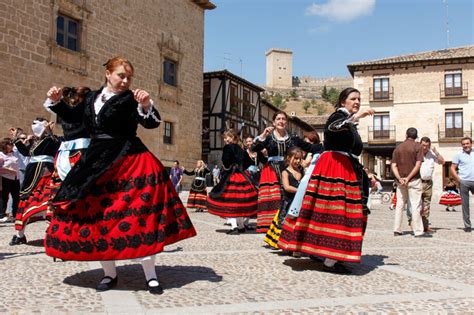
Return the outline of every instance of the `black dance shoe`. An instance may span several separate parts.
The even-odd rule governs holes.
[[[353,273],[347,267],[340,263],[336,263],[334,266],[330,267],[327,266],[323,264],[323,268],[322,271],[325,272],[333,273],[338,274],[345,274],[345,275]]]
[[[25,236],[21,237],[19,237],[16,235],[14,235],[9,243],[10,246],[18,245],[22,244],[26,244],[27,242],[26,238]]]
[[[104,276],[99,283],[96,288],[97,291],[106,291],[111,289],[117,285],[118,280],[118,276],[114,277],[116,278],[112,278],[109,276]],[[107,282],[102,282],[105,280],[110,280]]]
[[[239,228],[237,229],[239,233],[245,233],[246,232],[246,228],[245,227],[243,228]]]
[[[321,263],[324,262],[324,258],[318,256],[312,255],[307,256],[312,260],[314,261],[321,262]]]
[[[226,232],[226,234],[231,235],[239,235],[239,230],[237,228],[233,228],[235,229],[232,229]]]
[[[147,281],[147,283],[148,291],[152,294],[160,295],[163,294],[163,288],[158,283],[158,286],[150,286],[150,282],[154,281],[158,282],[158,280],[156,279],[151,279]]]

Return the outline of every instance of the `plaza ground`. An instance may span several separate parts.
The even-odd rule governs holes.
[[[473,235],[463,231],[461,211],[446,212],[444,207],[432,204],[431,226],[436,230],[432,238],[415,239],[410,233],[405,219],[406,235],[393,237],[392,227],[394,213],[376,200],[364,242],[362,264],[349,264],[353,275],[338,275],[321,272],[321,263],[305,258],[295,258],[264,248],[263,236],[252,231],[237,236],[225,234],[227,228],[222,219],[206,213],[189,212],[198,233],[196,237],[167,247],[165,252],[157,256],[156,269],[165,293],[159,297],[147,293],[145,279],[140,265],[133,261],[118,262],[119,283],[115,289],[107,292],[97,293],[94,288],[103,275],[98,262],[55,262],[44,254],[42,239],[46,224],[41,222],[27,226],[28,245],[8,246],[14,231],[13,224],[0,224],[0,263],[2,294],[0,301],[0,313],[25,314],[90,314],[259,314],[368,313],[375,312],[396,314],[429,313],[472,314],[474,306],[474,288]],[[181,199],[186,200],[186,192]]]

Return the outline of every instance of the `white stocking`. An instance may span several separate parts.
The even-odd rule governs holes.
[[[141,261],[142,267],[144,271],[147,282],[152,279],[156,279],[155,280],[148,283],[148,285],[152,287],[154,286],[158,286],[159,284],[158,279],[157,281],[157,276],[155,268],[155,260],[156,256],[152,255]]]
[[[245,228],[244,223],[244,219],[243,217],[240,217],[236,218],[237,223],[237,227],[240,229],[241,229]]]
[[[107,276],[113,278],[111,279],[115,279],[117,275],[115,261],[100,261],[100,263],[104,271],[104,277]],[[109,278],[104,280],[100,282],[102,283],[106,283],[110,282]]]
[[[329,267],[333,267],[337,262],[337,260],[326,258],[325,257],[324,264],[325,266]]]
[[[229,218],[228,221],[231,225],[232,229],[237,229],[237,219],[235,218]]]

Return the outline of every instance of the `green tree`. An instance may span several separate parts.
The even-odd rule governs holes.
[[[313,106],[313,109],[314,107],[317,111],[317,115],[322,115],[326,113],[326,106],[322,103],[318,103]]]
[[[331,87],[327,93],[328,94],[327,101],[331,103],[332,105],[336,105],[340,92],[340,91],[333,87],[332,88]]]
[[[306,100],[303,103],[303,108],[306,114],[307,112],[308,114],[308,110],[311,106],[311,105],[310,101]]]
[[[324,85],[321,93],[321,97],[325,100],[327,100],[328,94],[326,85]]]
[[[284,100],[282,95],[278,93],[275,94],[275,95],[271,97],[271,103],[276,107],[283,110],[286,107],[285,100]]]
[[[292,89],[290,92],[290,96],[293,98],[295,98],[299,95],[297,95],[297,90],[296,89]]]

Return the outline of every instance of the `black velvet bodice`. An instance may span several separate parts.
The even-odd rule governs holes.
[[[73,140],[81,138],[89,138],[90,136],[86,129],[85,128],[83,123],[70,123],[62,122],[61,126],[62,126],[64,136],[64,140],[67,141]]]
[[[148,151],[146,147],[136,135],[136,131],[139,124],[149,129],[158,127],[160,118],[158,111],[153,106],[151,115],[145,118],[138,114],[138,104],[133,97],[133,93],[129,90],[108,99],[96,116],[94,109],[94,103],[101,89],[87,94],[84,101],[72,107],[63,101],[49,108],[60,116],[66,123],[84,123],[85,129],[92,139],[90,145],[79,161],[72,169],[64,180],[56,196],[54,201],[69,200],[75,200],[90,193],[90,189],[101,175],[122,157]]]
[[[18,139],[15,143],[15,145],[20,153],[24,156],[30,156],[30,157],[34,156],[45,155],[54,157],[59,149],[60,143],[59,139],[55,136],[49,135],[30,144],[26,145]]]
[[[258,140],[252,145],[252,151],[260,151],[267,148],[268,156],[270,157],[279,156],[284,157],[288,149],[292,147],[296,146],[307,152],[317,153],[321,153],[323,149],[321,144],[313,144],[306,142],[298,136],[294,135],[289,136],[284,140],[277,140],[273,133],[272,133],[262,142]]]
[[[361,154],[363,147],[362,141],[354,123],[350,122],[343,122],[350,118],[349,114],[342,110],[338,110],[331,114],[326,123],[324,131],[324,149],[330,151],[343,151],[358,156]]]
[[[225,168],[228,169],[233,165],[242,166],[244,170],[245,169],[250,165],[244,166],[244,162],[248,163],[245,158],[245,151],[237,144],[232,144],[234,143],[230,144],[226,144],[223,148],[222,161]]]
[[[159,127],[160,122],[153,119],[151,116],[146,119],[139,115],[137,110],[138,104],[133,95],[132,91],[128,90],[120,94],[114,96],[107,100],[97,115],[94,109],[94,103],[98,95],[101,93],[102,89],[98,90],[89,92],[84,99],[84,101],[72,107],[63,101],[49,108],[56,113],[67,123],[84,123],[84,127],[90,136],[106,134],[114,138],[127,138],[135,137],[137,128],[139,124],[148,129]],[[153,114],[160,121],[160,115],[156,109],[152,106]]]

